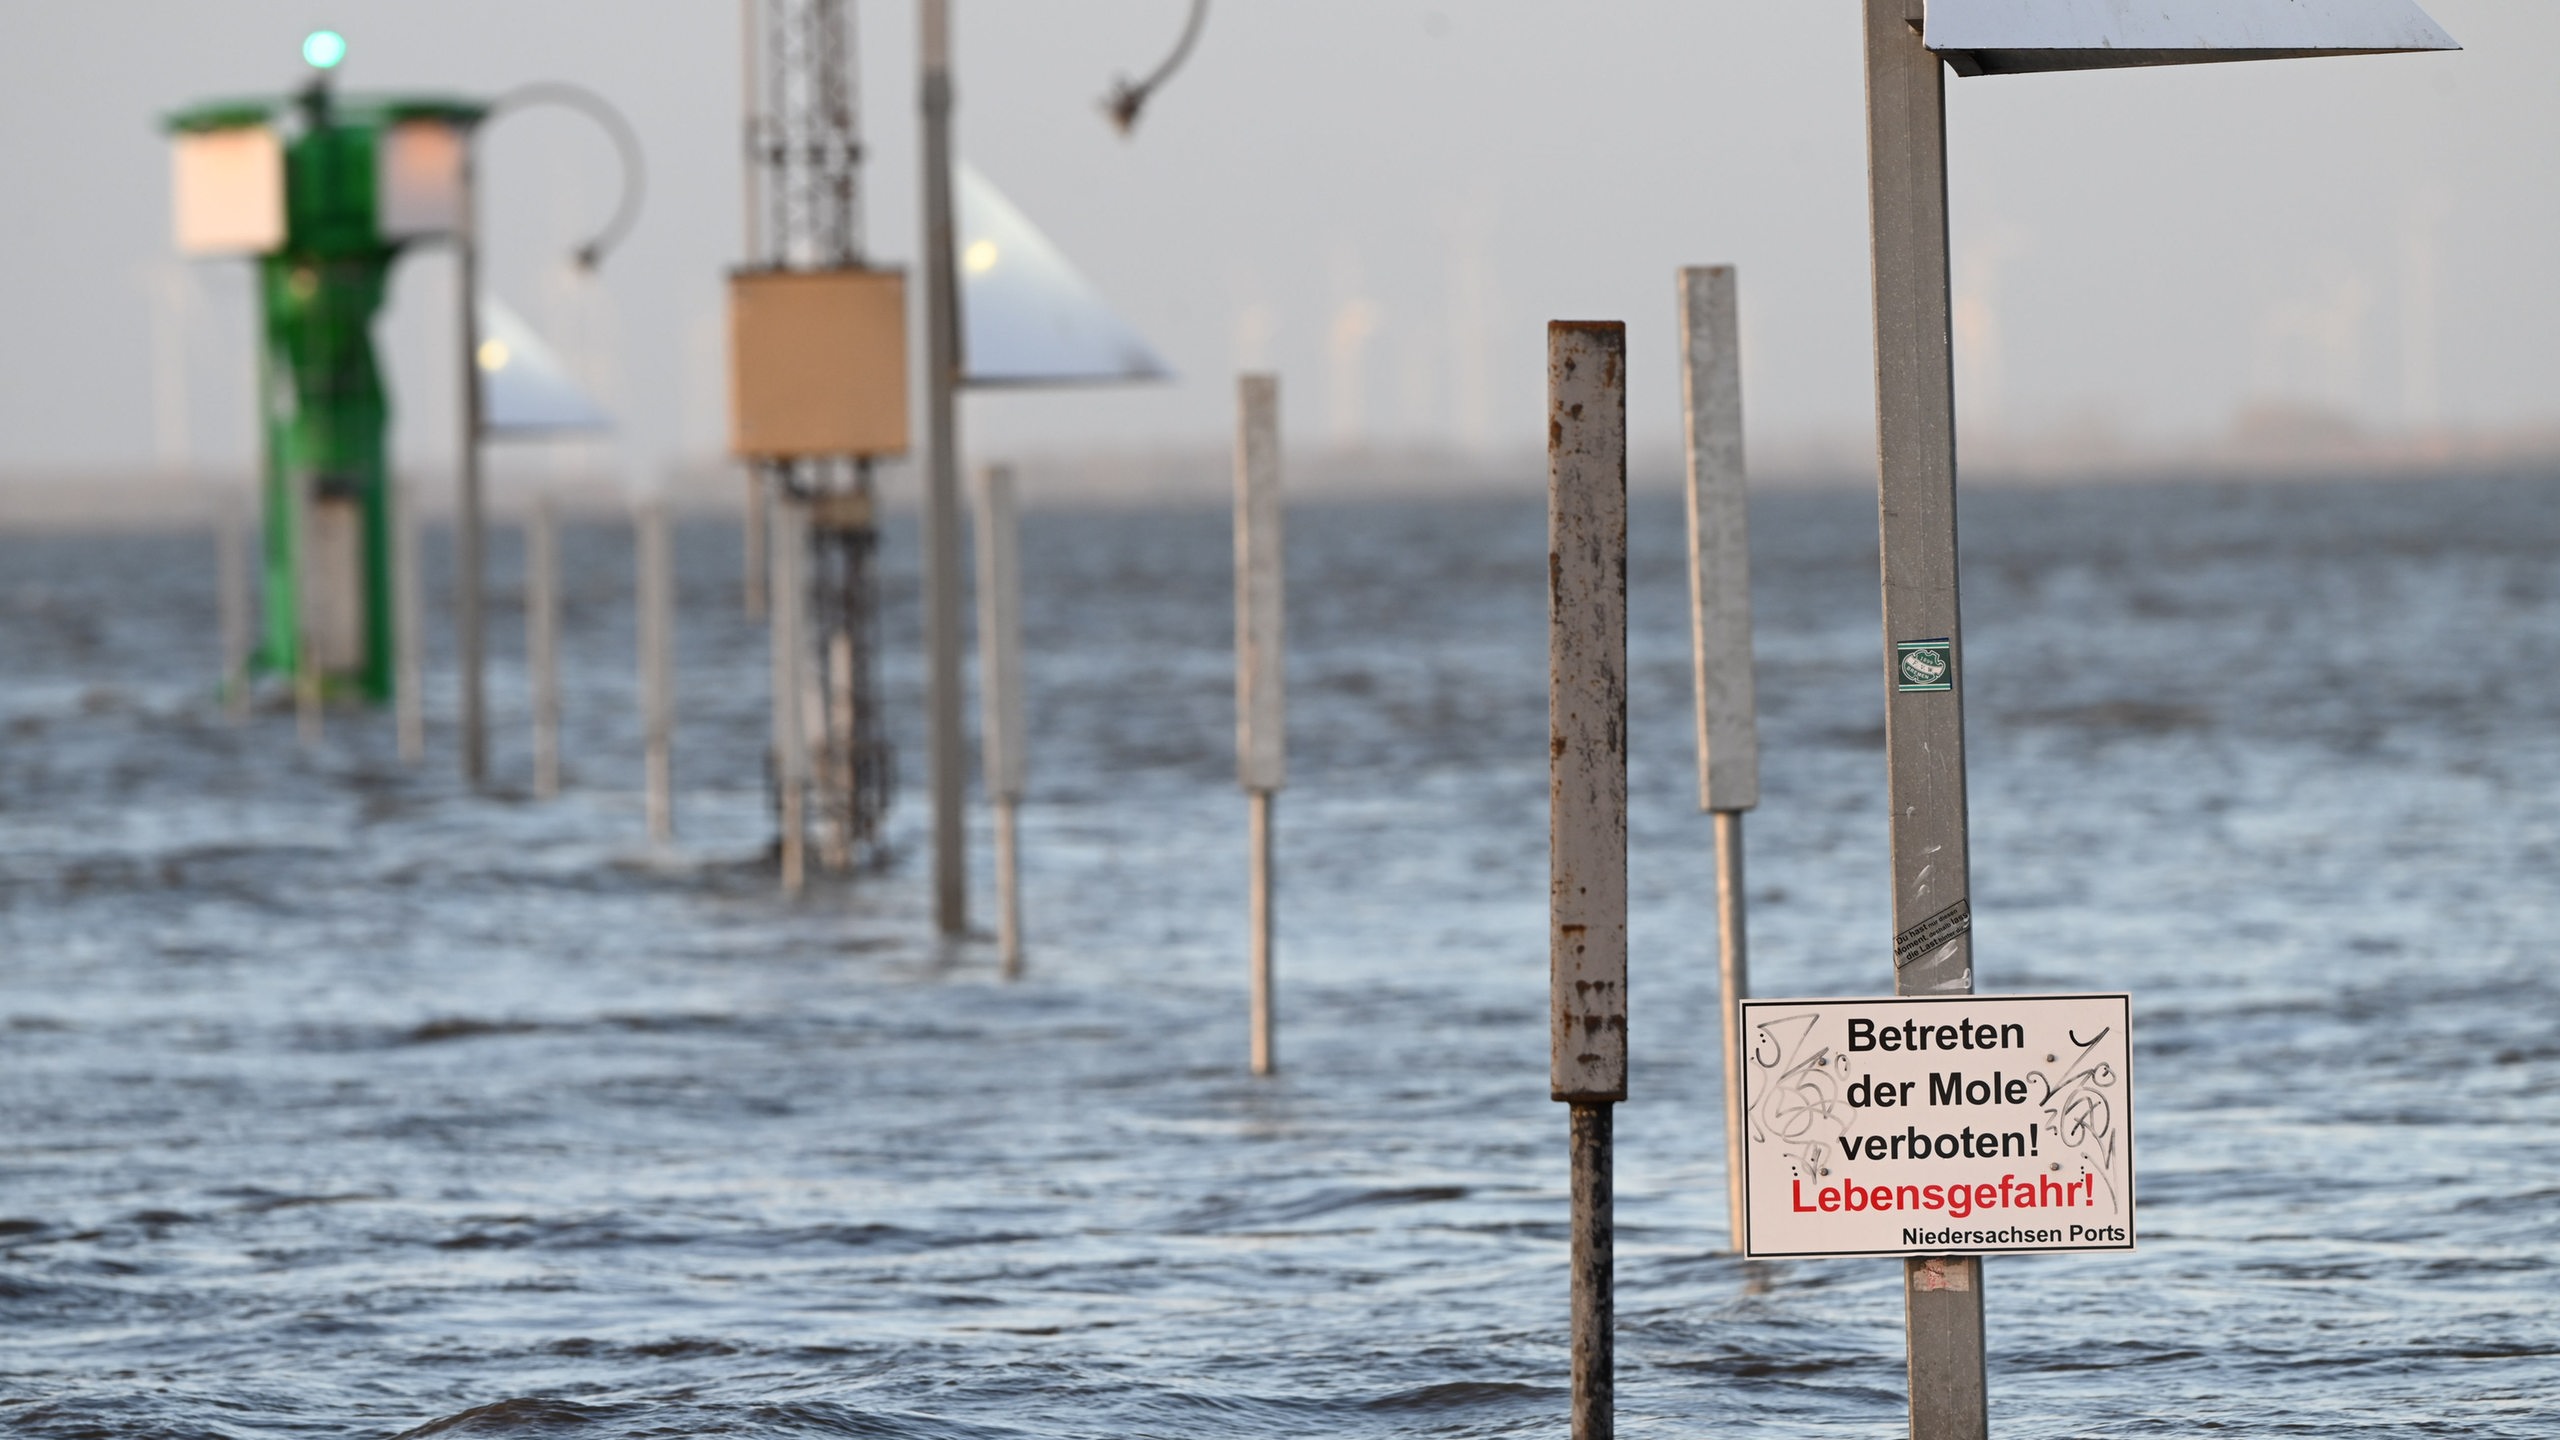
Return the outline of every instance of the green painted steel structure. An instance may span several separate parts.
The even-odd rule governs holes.
[[[351,503],[360,570],[357,662],[322,676],[328,691],[380,701],[390,697],[395,671],[391,606],[392,496],[388,449],[391,408],[374,351],[371,326],[384,298],[391,265],[408,242],[382,234],[376,171],[381,140],[390,127],[411,120],[441,121],[466,132],[487,113],[483,103],[446,97],[338,97],[323,79],[286,98],[221,101],[169,115],[165,128],[179,134],[270,127],[284,135],[285,225],[282,247],[258,258],[262,315],[259,388],[265,456],[263,483],[263,625],[251,665],[257,673],[294,675],[302,659],[301,595],[306,548],[300,491],[307,483],[316,501]]]

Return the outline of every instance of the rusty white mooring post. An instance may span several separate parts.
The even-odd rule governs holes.
[[[527,632],[527,652],[533,715],[533,794],[538,798],[552,798],[558,793],[560,774],[560,710],[558,640],[560,615],[557,528],[553,501],[546,495],[536,497],[524,527],[525,604]]]
[[[1729,1222],[1734,1252],[1744,1250],[1743,1134],[1740,1002],[1748,993],[1742,818],[1759,797],[1747,530],[1747,493],[1742,442],[1736,275],[1731,266],[1692,267],[1679,271],[1693,670],[1700,807],[1712,816],[1715,842]]]
[[[1274,801],[1285,780],[1285,603],[1277,376],[1257,374],[1240,376],[1234,520],[1239,781],[1248,796],[1251,1068],[1258,1076],[1276,1071],[1273,834]]]
[[[774,781],[776,789],[780,879],[784,892],[797,895],[804,886],[806,870],[806,806],[809,762],[807,720],[802,696],[807,588],[803,578],[807,548],[806,507],[801,501],[778,489],[770,501],[768,630],[770,635]]]
[[[1570,1106],[1572,1435],[1575,1440],[1609,1440],[1614,1428],[1612,1109],[1627,1093],[1627,886],[1625,329],[1619,322],[1558,322],[1548,329],[1551,840],[1551,1094]]]
[[[391,592],[394,663],[395,732],[399,759],[405,764],[418,765],[424,758],[422,601],[418,560],[418,519],[410,485],[396,478],[391,487],[392,557]]]
[[[235,725],[248,716],[251,698],[249,668],[252,602],[247,533],[251,516],[239,497],[225,491],[216,502],[214,516],[217,569],[217,601],[221,666],[221,696],[226,718]]]
[[[658,494],[642,499],[635,518],[635,594],[637,609],[647,826],[651,842],[664,845],[673,839],[672,782],[672,565],[665,502]]]
[[[994,815],[1000,964],[1005,978],[1018,978],[1024,967],[1018,848],[1018,808],[1025,788],[1026,766],[1020,630],[1020,596],[1016,486],[1009,467],[989,465],[979,471],[974,489],[982,719],[982,768]]]

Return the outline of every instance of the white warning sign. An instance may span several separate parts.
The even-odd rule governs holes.
[[[2132,1249],[2134,1242],[2129,996],[1923,997],[1844,1000],[1747,1000],[1743,1003],[1746,1253],[1753,1257],[2004,1253]]]

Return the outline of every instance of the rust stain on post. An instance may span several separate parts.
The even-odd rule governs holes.
[[[1626,1095],[1626,495],[1623,325],[1615,322],[1553,322],[1549,328],[1550,436],[1551,1090],[1557,1101],[1611,1102]]]

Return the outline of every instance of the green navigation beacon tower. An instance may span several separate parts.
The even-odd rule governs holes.
[[[252,673],[301,676],[307,663],[327,693],[386,700],[393,686],[392,498],[387,445],[390,412],[370,334],[393,260],[411,242],[461,236],[469,221],[467,142],[487,106],[451,97],[340,97],[330,82],[347,49],[345,39],[325,29],[307,36],[302,51],[313,77],[293,96],[209,102],[171,114],[176,242],[185,254],[255,257],[262,312],[259,380],[263,444],[263,619]]]

